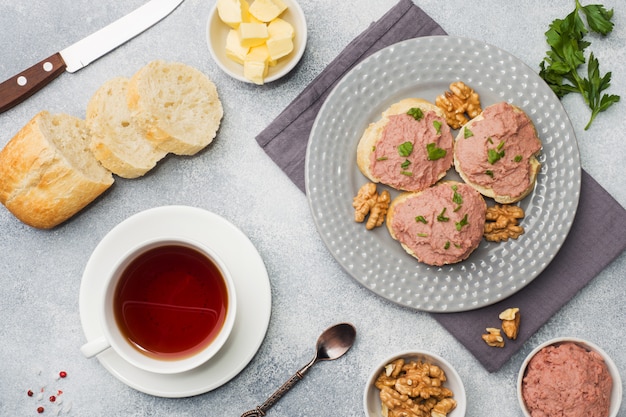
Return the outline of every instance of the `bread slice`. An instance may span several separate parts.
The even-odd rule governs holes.
[[[113,184],[114,179],[110,171],[101,166],[89,149],[90,138],[85,122],[81,119],[65,114],[52,115],[45,110],[34,116],[8,143],[0,153],[0,202],[19,219],[28,225],[38,228],[51,228],[63,222],[92,202]]]
[[[133,122],[126,103],[128,79],[123,77],[116,77],[106,82],[97,90],[88,103],[86,111],[86,123],[92,135],[91,148],[94,155],[102,165],[120,177],[129,178],[136,178],[142,176],[154,167],[167,153],[157,147],[147,139],[142,129]]]
[[[535,186],[541,165],[537,158],[541,151],[541,141],[532,122],[522,109],[516,106],[503,102],[486,107],[483,112],[461,128],[455,140],[454,165],[461,178],[484,196],[492,198],[498,203],[507,204],[518,202],[531,193]],[[488,149],[503,153],[495,163],[488,162]],[[490,127],[486,127],[485,120],[490,123]]]
[[[133,75],[128,86],[127,104],[135,121],[146,133],[146,137],[162,150],[180,155],[194,155],[212,142],[220,125],[223,114],[223,108],[215,85],[208,77],[198,70],[183,63],[168,62],[157,60],[149,63]]]
[[[445,115],[439,107],[421,98],[406,98],[393,104],[383,112],[379,120],[369,125],[362,135],[357,146],[357,164],[361,172],[373,182],[386,184],[396,189],[407,191],[420,191],[432,185],[445,176],[448,170],[452,167],[454,139],[446,122]],[[436,129],[430,124],[426,128],[429,132],[428,142],[435,141],[448,153],[444,158],[434,161],[427,161],[424,138],[417,138],[400,139],[400,143],[408,139],[424,146],[418,150],[414,148],[414,153],[410,156],[412,165],[411,170],[416,169],[414,173],[396,178],[389,176],[377,175],[371,157],[386,138],[384,134],[391,116],[406,114],[411,108],[419,108],[424,114],[433,113],[435,118],[440,124],[440,132],[438,136],[434,133]],[[401,161],[393,161],[393,164],[398,165],[393,172],[400,172],[400,163],[408,158],[401,157]],[[385,164],[392,164],[391,159],[379,162]],[[393,150],[395,158],[397,151]],[[386,174],[391,171],[387,170]]]
[[[479,245],[482,240],[487,207],[484,199],[475,189],[464,183],[453,181],[442,181],[422,192],[408,192],[398,195],[389,206],[386,219],[387,228],[392,238],[399,241],[403,249],[421,262],[434,266],[439,266],[456,263],[465,260]]]

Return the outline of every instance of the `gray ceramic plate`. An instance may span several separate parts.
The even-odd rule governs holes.
[[[306,157],[306,190],[316,227],[328,249],[345,270],[362,285],[389,300],[414,309],[438,312],[466,311],[495,303],[515,293],[532,281],[554,258],[569,232],[579,200],[581,172],[577,142],[570,122],[559,100],[534,71],[509,53],[478,41],[455,37],[437,36],[407,40],[386,48],[367,58],[347,74],[332,91],[319,113],[312,129]],[[436,97],[448,89],[450,83],[461,79],[479,93],[483,107],[501,101],[506,101],[523,109],[534,122],[543,144],[541,159],[542,166],[534,192],[519,203],[527,215],[522,222],[526,232],[519,239],[497,244],[485,241],[463,262],[444,267],[431,267],[406,254],[398,242],[392,239],[384,226],[371,231],[353,220],[352,199],[367,180],[356,166],[356,147],[362,133],[369,123],[375,122],[389,105],[405,97],[419,97],[434,102]],[[452,168],[445,179],[460,180]]]

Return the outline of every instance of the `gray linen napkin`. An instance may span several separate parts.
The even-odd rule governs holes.
[[[483,365],[489,372],[495,372],[514,355],[531,336],[581,289],[626,248],[626,235],[611,233],[615,230],[626,230],[626,210],[583,170],[579,207],[570,232],[558,254],[546,269],[526,287],[507,299],[492,305],[468,312],[433,314],[434,318],[465,346]],[[266,152],[286,173],[301,190],[305,192],[304,166],[307,143],[314,120],[326,97],[340,78],[359,62],[374,52],[394,43],[414,37],[446,34],[444,30],[410,0],[400,0],[398,4],[351,42],[339,55],[269,126],[256,137],[258,143]],[[480,337],[487,327],[499,327],[498,313],[509,307],[519,307],[522,313],[522,323],[518,337],[515,341],[507,341],[506,347],[501,349],[488,347]],[[597,212],[602,212],[603,216],[598,217]]]

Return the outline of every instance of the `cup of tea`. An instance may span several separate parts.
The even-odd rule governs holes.
[[[155,373],[170,374],[188,371],[206,362],[222,348],[233,328],[237,307],[234,283],[226,265],[213,250],[199,242],[178,237],[171,237],[143,242],[126,253],[107,277],[100,303],[102,336],[81,346],[81,351],[86,357],[91,358],[110,348],[125,360],[138,368]]]

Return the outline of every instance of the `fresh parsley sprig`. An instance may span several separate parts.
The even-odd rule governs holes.
[[[591,117],[585,128],[587,130],[597,115],[619,101],[620,96],[601,93],[610,87],[611,71],[601,76],[598,59],[590,52],[588,63],[585,58],[585,49],[591,44],[583,38],[590,31],[606,36],[612,31],[614,25],[612,21],[613,10],[608,10],[600,4],[595,4],[584,6],[576,0],[576,6],[573,12],[568,15],[563,19],[554,20],[545,34],[547,42],[550,48],[540,65],[540,75],[560,98],[571,92],[580,93],[591,111]],[[587,77],[581,76],[578,71],[580,66],[587,62]],[[582,18],[583,14],[586,18],[587,26]]]

